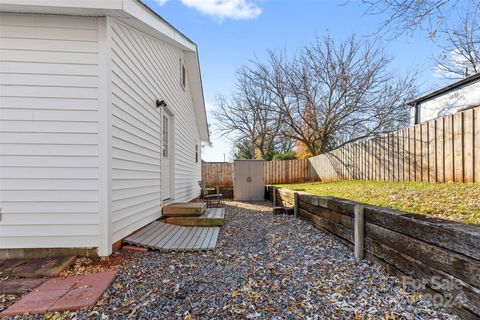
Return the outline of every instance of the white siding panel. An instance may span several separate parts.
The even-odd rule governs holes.
[[[142,33],[115,20],[112,24],[112,84],[113,88],[112,105],[112,130],[113,134],[112,167],[112,200],[113,242],[118,240],[160,216],[161,204],[161,126],[160,119],[162,110],[155,109],[155,102],[158,98],[167,102],[169,110],[172,114],[175,128],[173,145],[174,163],[174,177],[173,196],[175,201],[189,201],[199,195],[199,189],[197,183],[201,175],[200,163],[195,163],[195,143],[200,144],[191,95],[188,86],[185,91],[180,84],[180,59],[184,59],[183,52],[176,48]]]
[[[0,222],[0,248],[92,247],[97,247],[99,234],[99,144],[98,35],[98,18],[10,14],[1,13],[0,18],[0,204],[3,218]]]

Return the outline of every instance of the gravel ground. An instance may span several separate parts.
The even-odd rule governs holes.
[[[119,271],[119,277],[96,307],[82,312],[54,315],[58,318],[101,319],[123,319],[127,318],[156,319],[364,319],[454,319],[447,311],[434,308],[430,302],[415,293],[404,291],[396,278],[388,276],[379,266],[368,261],[355,262],[351,250],[330,235],[317,229],[303,220],[297,220],[290,216],[273,216],[267,203],[251,204],[227,201],[225,224],[221,231],[217,248],[214,252],[166,253],[152,252],[134,255]]]

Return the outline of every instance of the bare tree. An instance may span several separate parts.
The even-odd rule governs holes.
[[[440,25],[450,18],[458,4],[458,0],[365,0],[361,0],[366,6],[366,14],[375,15],[384,15],[385,19],[383,23],[379,28],[379,32],[392,34],[395,37],[405,33],[412,32],[421,29],[428,31],[430,36],[434,36]],[[475,3],[475,0],[470,1]]]
[[[366,7],[366,13],[387,16],[378,30],[379,33],[385,34],[395,37],[418,30],[428,31],[429,38],[441,49],[440,55],[434,57],[435,66],[439,75],[451,79],[456,79],[480,72],[480,29],[479,25],[480,5],[480,0],[468,0],[464,1],[452,0],[362,0]]]
[[[218,123],[217,128],[218,132],[223,135],[229,135],[234,144],[241,147],[242,154],[250,155],[253,158],[269,159],[273,154],[276,142],[275,140],[282,125],[281,119],[276,114],[272,114],[267,107],[268,103],[268,97],[267,88],[258,86],[246,67],[242,67],[237,73],[237,79],[235,91],[229,99],[222,95],[217,98],[218,109],[213,113]],[[249,147],[248,153],[244,150],[247,144]]]
[[[349,40],[336,45],[331,37],[325,37],[308,46],[292,61],[287,61],[284,54],[269,51],[269,58],[267,62],[254,61],[249,70],[258,87],[262,87],[269,92],[270,109],[272,113],[277,113],[285,122],[287,130],[283,127],[280,134],[305,145],[312,155],[316,155],[351,142],[392,131],[408,122],[409,111],[404,102],[413,97],[414,87],[414,76],[398,77],[386,71],[390,60],[378,46],[358,41],[353,35]]]
[[[434,59],[437,67],[437,71],[445,77],[455,79],[462,78],[480,72],[480,6],[476,6],[473,11],[464,13],[456,27],[452,28],[445,27],[442,31],[445,37],[445,42],[438,44],[442,51],[440,55]]]

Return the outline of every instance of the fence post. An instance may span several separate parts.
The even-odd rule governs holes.
[[[272,201],[274,208],[276,205],[276,187],[272,187]]]
[[[294,217],[297,218],[298,218],[299,208],[299,194],[300,193],[296,192],[294,194]]]
[[[364,258],[364,205],[357,204],[354,208],[354,246],[355,258],[359,260]]]

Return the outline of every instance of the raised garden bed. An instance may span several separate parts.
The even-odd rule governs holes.
[[[322,196],[332,196],[384,207],[446,219],[471,224],[480,225],[480,184],[441,183],[403,182],[375,181],[355,181],[323,182],[278,185],[276,186],[297,191],[301,191]]]

